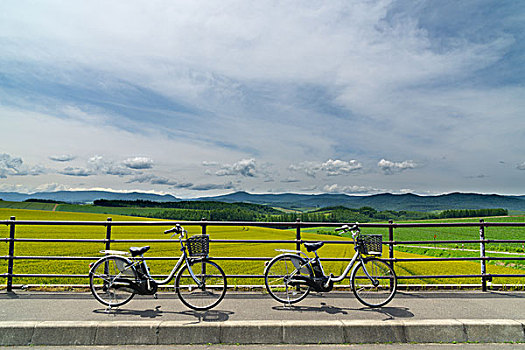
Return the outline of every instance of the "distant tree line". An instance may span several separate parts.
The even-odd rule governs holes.
[[[452,218],[473,217],[499,216],[508,216],[508,210],[501,208],[497,208],[495,209],[461,209],[445,210],[438,214],[438,218]]]
[[[159,202],[144,200],[136,200],[132,201],[122,200],[110,200],[100,199],[93,202],[94,206],[117,207],[150,208],[177,209],[199,211],[203,213],[207,213],[211,212],[218,213],[224,212],[221,214],[214,214],[223,217],[241,217],[243,213],[251,217],[253,212],[261,216],[272,215],[278,215],[284,212],[268,206],[258,204],[239,202],[233,203],[229,203],[213,201],[189,201],[167,202]],[[165,215],[172,215],[176,211],[164,210],[170,213]]]
[[[211,201],[158,202],[141,200],[132,201],[116,200],[97,200],[93,203],[98,206],[127,207],[138,208],[131,215],[173,220],[186,220],[197,221],[203,219],[214,221],[257,221],[280,222],[294,222],[298,219],[304,222],[364,222],[394,220],[413,220],[436,219],[467,217],[500,216],[509,215],[506,209],[456,209],[439,212],[402,211],[378,211],[371,207],[366,206],[358,209],[348,208],[343,206],[327,207],[309,212],[286,213],[282,211],[268,206],[249,203],[230,203]],[[160,208],[155,212],[149,211],[145,212],[140,210],[142,208]]]
[[[330,207],[324,208],[311,212],[295,214],[282,214],[277,217],[277,221],[287,222],[299,219],[304,222],[364,222],[394,220],[414,220],[437,219],[452,218],[471,217],[504,216],[508,215],[508,210],[499,208],[495,209],[461,209],[445,210],[439,213],[412,211],[393,211],[389,210],[383,211],[378,211],[371,207],[362,207],[358,209],[353,209],[340,206],[336,207]]]
[[[23,201],[25,202],[29,202],[44,203],[61,204],[65,204],[68,202],[59,201],[55,200],[43,199],[34,198],[30,198]]]
[[[179,220],[198,221],[204,219],[212,221],[270,221],[271,216],[269,216],[252,211],[247,210],[227,208],[228,209],[202,210],[180,209],[169,209],[153,213],[149,213],[146,215],[148,217],[172,220]],[[136,213],[132,213],[133,216],[146,216],[143,214]]]

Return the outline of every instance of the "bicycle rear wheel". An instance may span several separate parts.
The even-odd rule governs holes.
[[[296,303],[304,299],[310,293],[310,287],[305,284],[300,284],[294,283],[293,277],[300,277],[313,278],[313,273],[309,265],[301,266],[305,264],[305,259],[292,254],[285,254],[271,261],[265,272],[265,283],[268,293],[276,300],[282,303],[289,304]]]
[[[391,301],[395,294],[397,289],[397,277],[389,264],[382,260],[373,258],[371,259],[365,259],[359,263],[352,272],[351,277],[351,281],[353,292],[357,299],[363,304],[372,308],[384,306]],[[372,279],[369,278],[365,272],[365,268],[368,274]]]
[[[111,307],[115,307],[123,305],[130,301],[135,295],[134,291],[126,286],[125,280],[136,281],[136,272],[131,266],[131,262],[123,257],[115,256],[108,256],[97,261],[92,267],[89,273],[90,285],[90,289],[96,300],[103,304]]]
[[[175,288],[181,302],[191,309],[198,310],[207,310],[213,308],[221,302],[225,295],[227,288],[227,282],[225,274],[221,267],[215,263],[208,260],[197,260],[190,262],[190,266],[186,265],[181,269],[177,275],[175,282]],[[199,287],[189,272],[190,267],[196,277],[203,285]]]

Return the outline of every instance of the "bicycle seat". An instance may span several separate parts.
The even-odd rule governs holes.
[[[150,248],[150,246],[144,246],[142,247],[130,247],[129,250],[131,254],[133,257],[141,255],[148,251]]]
[[[324,242],[315,242],[313,243],[304,243],[304,246],[308,252],[312,252],[317,250],[323,246],[324,244]]]

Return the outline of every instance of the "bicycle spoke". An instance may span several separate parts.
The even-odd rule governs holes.
[[[291,286],[288,282],[292,276],[301,275],[300,271],[295,268],[295,264],[300,267],[304,262],[302,258],[292,255],[283,255],[270,263],[265,273],[265,284],[268,291],[271,296],[278,301],[287,304],[298,302],[306,297],[309,292],[310,288],[304,285],[297,285]],[[310,274],[302,274],[304,276],[312,277],[312,272],[308,269],[304,269],[310,272]],[[291,260],[295,258],[295,262]]]
[[[381,260],[377,259],[365,260],[364,265],[361,261],[352,273],[351,280],[354,294],[359,301],[365,305],[372,307],[377,307],[385,305],[393,298],[397,288],[397,279],[394,272],[388,264]]]
[[[100,260],[94,265],[90,272],[90,288],[92,293],[97,300],[103,304],[109,306],[119,306],[125,304],[133,298],[134,294],[133,292],[126,288],[117,288],[120,286],[115,286],[114,281],[118,278],[122,278],[122,273],[118,267],[128,265],[126,259],[116,256],[111,256]],[[135,280],[134,270],[127,269],[127,273],[132,276],[128,278]]]
[[[196,310],[207,310],[217,305],[224,297],[227,287],[225,274],[219,266],[211,261],[203,260],[192,263],[191,268],[197,280],[196,282],[191,275],[187,265],[180,270],[176,278],[175,287],[177,293],[181,301],[187,306]]]

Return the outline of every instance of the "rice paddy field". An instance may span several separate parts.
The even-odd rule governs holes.
[[[87,275],[90,263],[103,256],[98,252],[106,247],[102,242],[16,242],[15,256],[87,257],[87,260],[50,260],[16,259],[14,265],[14,274],[64,274]],[[295,249],[295,243],[233,243],[211,242],[210,254],[223,268],[227,275],[263,275],[265,261],[228,261],[217,258],[224,257],[272,257],[279,253],[274,249]],[[16,225],[16,238],[77,239],[105,239],[106,226],[44,225],[40,226]],[[481,270],[479,261],[462,261],[426,262],[398,262],[395,267],[397,274],[401,276],[478,274]],[[232,239],[237,240],[295,240],[295,231],[270,228],[233,226],[217,226],[206,228],[212,240]],[[399,228],[395,230],[395,240],[432,240],[436,234],[436,240],[467,239],[480,239],[477,227],[450,227],[446,228]],[[0,212],[0,220],[7,220],[13,215],[19,220],[94,221],[105,222],[108,215],[104,214],[3,208]],[[462,245],[452,244],[427,244],[417,247],[406,245],[395,248],[395,258],[417,258],[435,256],[479,256],[479,251],[472,252],[467,249],[479,250],[479,244]],[[162,232],[172,226],[112,226],[112,239],[165,239],[170,238]],[[167,242],[154,242],[148,243],[112,242],[111,249],[126,251],[129,246],[151,245],[147,257],[178,257],[180,253],[178,239]],[[15,277],[13,283],[46,285],[55,284],[88,284],[87,278],[41,277]],[[525,261],[512,260],[492,262],[487,265],[487,272],[491,274],[525,274]],[[486,239],[525,239],[525,227],[488,227],[486,231]],[[443,278],[426,278],[422,279],[401,279],[400,284],[480,284],[480,278],[447,279]],[[354,252],[352,244],[327,244],[318,251],[322,258],[351,257]],[[486,254],[490,256],[524,256],[521,244],[503,245],[487,244],[486,250],[498,252]],[[302,230],[302,239],[312,241],[351,241],[347,238],[322,234],[328,228]],[[175,262],[170,260],[152,260],[148,263],[154,275],[167,275]],[[263,279],[228,277],[229,286],[258,285],[264,284]],[[346,266],[346,262],[323,262],[325,272],[339,275]],[[525,286],[525,278],[496,277],[492,283]],[[382,234],[385,240],[389,237],[386,229],[364,228],[363,234]],[[525,217],[487,218],[486,222],[506,221],[525,222]],[[112,215],[113,221],[154,221],[150,219]],[[0,225],[0,238],[9,238],[9,226]],[[201,226],[186,225],[190,235],[201,233]],[[0,244],[0,257],[8,256],[8,244]],[[0,274],[7,273],[7,260],[3,258],[0,262]],[[0,278],[0,285],[6,286],[6,276]],[[384,247],[382,256],[387,257],[388,249]],[[469,219],[468,222],[476,222],[476,219]]]

